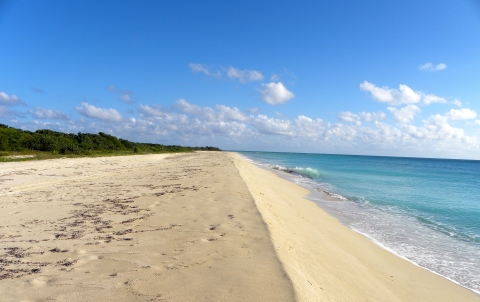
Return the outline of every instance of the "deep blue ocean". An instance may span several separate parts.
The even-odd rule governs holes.
[[[314,199],[317,204],[339,218],[344,224],[367,237],[384,248],[418,265],[445,277],[480,294],[480,161],[441,159],[411,158],[341,155],[264,152],[237,152],[262,166],[277,170],[295,182],[312,190],[324,191],[334,197],[334,201]]]

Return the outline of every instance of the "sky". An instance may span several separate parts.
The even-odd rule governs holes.
[[[0,0],[0,123],[26,130],[49,129],[71,133],[86,132],[93,133],[104,132],[132,141],[197,146],[213,145],[227,150],[267,151],[480,159],[480,1],[476,0],[270,1],[92,1]]]

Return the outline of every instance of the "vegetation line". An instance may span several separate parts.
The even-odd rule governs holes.
[[[158,153],[191,152],[198,150],[211,151],[222,151],[218,148],[208,146],[204,147],[194,147],[133,142],[100,132],[98,134],[84,133],[73,134],[60,132],[44,129],[33,132],[11,127],[4,124],[0,124],[0,161],[12,161],[38,159],[45,159],[61,157],[107,156]]]

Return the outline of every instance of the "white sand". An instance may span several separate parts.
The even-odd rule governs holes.
[[[0,277],[0,301],[294,301],[293,288],[276,255],[266,227],[246,186],[232,162],[224,153],[204,152],[194,154],[129,156],[123,157],[68,159],[6,163],[0,164]]]

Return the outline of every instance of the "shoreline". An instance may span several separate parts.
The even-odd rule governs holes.
[[[304,198],[314,203],[324,211],[338,220],[342,224],[354,232],[363,236],[376,245],[398,257],[399,257],[418,267],[428,271],[462,287],[480,296],[480,292],[467,287],[452,279],[433,270],[423,266],[408,258],[400,254],[393,249],[385,245],[384,244],[368,234],[356,229],[349,225],[349,219],[345,217],[341,213],[330,207],[325,203],[334,202],[339,202],[347,201],[347,199],[340,195],[323,189],[314,189],[296,182],[295,179],[290,172],[279,169],[273,168],[267,165],[255,161],[240,153],[233,152],[248,162],[264,170],[271,172],[279,177],[306,189],[311,192]],[[306,177],[300,174],[296,174],[301,178]]]
[[[392,300],[405,301],[415,300],[422,301],[480,301],[480,296],[475,292],[462,286],[447,278],[420,266],[413,262],[376,243],[367,236],[344,225],[338,217],[322,207],[308,196],[313,193],[317,197],[323,194],[319,192],[313,192],[289,180],[287,175],[281,175],[276,171],[257,166],[236,153],[229,154],[238,159],[235,163],[251,192],[264,219],[269,227],[277,253],[293,282],[300,301],[321,300],[349,300],[353,301],[367,299],[390,301]],[[323,238],[326,242],[338,244],[340,248],[333,252],[343,256],[337,258],[327,253],[321,255],[346,265],[340,265],[345,271],[343,276],[338,271],[339,267],[323,263],[319,263],[317,258],[309,264],[304,260],[300,259],[290,252],[291,246],[284,246],[288,241],[286,237],[294,237],[296,233],[289,229],[289,225],[302,225],[318,236],[309,236],[313,240]],[[314,273],[325,269],[327,266],[331,272],[337,270],[337,285],[343,283],[345,287],[350,287],[350,294],[336,288],[337,294],[326,293],[327,288],[305,290],[317,283],[321,284],[328,283],[327,278]],[[313,212],[316,216],[305,220],[285,212],[276,203],[282,199],[282,206],[288,207],[289,211],[302,213],[305,217]],[[358,270],[363,271],[363,277],[368,278],[370,282],[361,282],[352,277],[349,282],[344,282],[352,271]],[[303,240],[297,240],[299,249],[310,249],[311,253],[324,248],[318,245],[314,248]],[[347,242],[354,242],[370,252],[358,251],[350,246]],[[335,242],[335,236],[342,237],[347,241],[341,242]],[[307,273],[299,274],[299,266],[306,268]],[[328,220],[328,224],[317,223],[317,219]],[[304,282],[305,274],[314,281]],[[351,284],[360,284],[364,285],[352,289]],[[287,187],[295,193],[291,194],[283,188]],[[287,201],[285,195],[290,195],[291,200]],[[270,190],[272,185],[279,189]],[[272,216],[272,209],[278,212]],[[325,235],[327,229],[330,234]],[[381,259],[375,260],[371,257]]]
[[[6,301],[33,300],[76,301],[325,301],[480,301],[477,294],[402,258],[377,245],[365,236],[347,227],[333,215],[308,198],[311,191],[292,182],[274,171],[268,171],[249,162],[236,153],[199,152],[190,154],[176,154],[70,159],[8,163],[0,165],[0,205],[2,209],[0,231],[1,257],[3,264],[0,270],[0,294]]]

